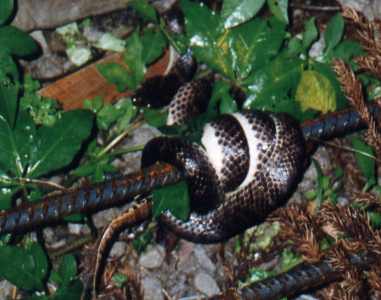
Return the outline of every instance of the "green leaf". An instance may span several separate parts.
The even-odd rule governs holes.
[[[343,36],[344,32],[344,20],[341,14],[337,13],[334,17],[331,18],[324,33],[325,47],[325,52],[328,53],[334,49],[339,43]]]
[[[15,188],[4,187],[0,188],[0,210],[5,210],[11,208],[13,203],[13,198],[14,194],[18,192],[20,189],[19,187]]]
[[[303,34],[303,38],[302,42],[303,48],[307,50],[312,44],[313,42],[317,40],[319,33],[316,27],[315,22],[315,18],[311,17],[305,24],[304,32]]]
[[[361,46],[361,44],[356,41],[346,40],[345,40],[340,43],[337,46],[333,51],[333,56],[340,59],[344,60],[346,63],[350,63],[352,58],[357,56],[364,55],[365,53]]]
[[[0,117],[0,165],[3,169],[12,173],[13,175],[22,176],[23,172],[22,160],[17,143],[16,143],[14,134],[7,121],[1,114]]]
[[[166,48],[167,44],[166,38],[162,32],[154,28],[149,28],[144,30],[143,35],[141,39],[142,45],[144,50],[142,55],[142,59],[145,64],[148,65],[152,63],[156,60],[162,55],[165,48]]]
[[[30,56],[36,54],[39,50],[37,43],[26,33],[13,26],[4,26],[0,28],[0,45],[5,48],[9,50],[11,54],[22,58]]]
[[[69,300],[67,299],[74,300],[80,300],[82,295],[83,290],[83,286],[81,281],[79,280],[76,280],[72,281],[67,285],[60,287],[59,288],[54,295],[51,300]]]
[[[305,63],[299,59],[288,59],[278,58],[269,64],[258,70],[245,81],[248,91],[248,96],[243,107],[252,109],[257,108],[267,109],[273,111],[279,104],[279,102],[285,99],[290,99],[291,92],[296,89],[302,71]]]
[[[222,17],[225,19],[224,24],[224,28],[229,28],[234,27],[243,23],[247,21],[256,15],[259,10],[264,6],[265,0],[225,0],[223,5],[222,12]]]
[[[18,150],[18,154],[21,158],[20,162],[24,171],[30,161],[32,152],[36,149],[35,146],[36,127],[34,122],[32,118],[28,113],[24,111],[20,111],[18,115],[17,121],[15,127],[13,131],[14,139],[16,146]]]
[[[227,76],[232,79],[234,78],[234,73],[233,73],[229,47],[229,37],[228,32],[221,26],[220,17],[205,6],[188,0],[181,0],[181,7],[184,14],[186,28],[186,32],[189,44],[197,61],[207,64],[210,68]]]
[[[249,75],[252,70],[256,70],[268,64],[268,63],[274,56],[278,54],[286,34],[284,24],[273,18],[266,21],[258,19],[255,19],[240,26],[232,29],[229,33],[225,35],[229,46],[227,55],[232,57],[227,61],[232,61],[234,71],[238,80],[244,79]]]
[[[188,188],[186,182],[182,181],[182,182],[172,185],[157,189],[153,190],[153,216],[158,217],[162,213],[167,210],[168,210],[176,217],[182,220],[186,220],[188,218],[190,211],[190,202]]]
[[[127,275],[119,273],[117,273],[112,276],[112,280],[115,284],[116,286],[120,288],[124,286],[123,285],[128,281],[128,279]]]
[[[295,100],[299,102],[303,111],[310,109],[313,109],[325,113],[336,110],[336,95],[335,90],[328,78],[316,71],[308,70],[303,72],[296,91]]]
[[[75,277],[77,273],[77,264],[74,256],[72,255],[65,255],[62,260],[59,267],[58,272],[59,273],[62,280],[61,284],[66,285],[75,278]]]
[[[9,125],[13,128],[15,121],[17,111],[18,101],[19,86],[18,82],[13,82],[9,79],[5,79],[0,81],[0,113],[7,121]]]
[[[158,128],[166,125],[166,123],[168,112],[160,109],[155,109],[145,108],[144,111],[144,118],[147,123],[152,126]]]
[[[374,152],[372,148],[361,140],[361,139],[357,137],[353,137],[351,140],[353,148],[356,150],[355,155],[357,163],[362,173],[366,178],[369,182],[374,183],[376,182],[376,176],[375,169],[376,167],[375,160],[367,155],[374,156]]]
[[[17,64],[16,64],[8,50],[4,48],[0,48],[0,81],[2,81],[6,79],[10,79],[13,82],[17,82],[19,79],[19,72]]]
[[[27,174],[30,177],[37,177],[59,169],[69,164],[80,149],[82,144],[90,135],[93,124],[93,114],[88,111],[82,110],[76,110],[63,113],[62,118],[55,123],[53,127],[40,127],[37,132],[36,137],[36,151],[32,153],[31,162]]]
[[[289,22],[288,13],[288,0],[267,0],[267,3],[273,15],[280,21],[286,24],[290,23]]]
[[[1,0],[0,3],[0,25],[2,25],[6,23],[10,18],[13,12],[14,8],[14,0]]]
[[[136,30],[126,41],[126,49],[123,55],[124,61],[126,63],[128,71],[128,75],[127,76],[128,80],[127,82],[128,88],[133,90],[136,89],[139,84],[143,81],[146,68],[143,59],[143,47],[142,42]]]
[[[41,247],[37,244],[32,244],[29,249],[25,249],[13,246],[5,246],[7,245],[0,246],[0,276],[15,284],[18,288],[30,290],[42,290],[44,287],[44,280],[47,273],[48,264],[46,256]]]
[[[131,5],[145,20],[153,22],[157,22],[157,16],[155,10],[149,3],[147,0],[133,0],[129,2],[129,5]]]
[[[115,85],[118,91],[119,92],[123,92],[130,85],[132,85],[131,81],[132,80],[128,78],[128,72],[127,68],[117,63],[106,63],[102,64],[98,64],[96,65],[97,69],[106,80],[110,83]]]

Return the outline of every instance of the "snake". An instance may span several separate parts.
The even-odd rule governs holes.
[[[308,158],[306,147],[307,142],[315,140],[328,139],[366,128],[366,125],[357,111],[349,109],[340,112],[328,114],[318,119],[300,124],[287,114],[266,112],[257,110],[244,111],[222,115],[205,125],[202,133],[201,144],[193,143],[179,137],[158,137],[151,140],[145,145],[142,153],[141,170],[135,173],[121,176],[89,186],[81,187],[62,193],[48,196],[39,203],[25,204],[13,209],[0,213],[0,234],[9,233],[23,233],[61,221],[64,217],[76,213],[91,213],[110,207],[130,202],[134,196],[149,193],[154,189],[186,180],[189,190],[192,213],[187,221],[178,219],[169,211],[163,212],[158,221],[168,230],[181,238],[198,243],[215,243],[224,241],[263,221],[271,212],[285,204],[303,176]],[[180,124],[206,110],[205,99],[210,97],[212,82],[211,78],[192,80],[196,68],[189,52],[178,60],[175,70],[163,77],[155,77],[147,81],[142,89],[138,90],[135,95],[135,103],[156,108],[165,105],[169,106],[167,125]],[[167,93],[162,97],[155,92],[157,102],[146,100],[158,85]],[[380,106],[376,102],[369,105],[369,111],[379,119],[381,115]]]

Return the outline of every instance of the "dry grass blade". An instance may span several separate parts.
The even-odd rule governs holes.
[[[302,256],[304,261],[312,263],[320,260],[322,256],[320,249],[319,241],[321,237],[321,232],[313,218],[309,215],[305,206],[297,205],[291,205],[287,207],[279,209],[271,216],[270,220],[279,222],[281,225],[281,230],[279,236],[279,238],[285,241],[293,240],[295,251]]]
[[[376,121],[370,112],[369,108],[367,106],[364,98],[362,86],[360,80],[357,79],[353,71],[341,60],[336,60],[333,64],[334,69],[342,86],[344,93],[348,99],[354,107],[359,113],[363,121],[367,123],[368,127],[367,142],[371,145],[376,149],[378,154],[381,150],[381,133],[378,126]]]
[[[327,234],[334,238],[337,241],[341,241],[345,249],[352,251],[358,251],[366,249],[366,244],[370,241],[377,235],[373,228],[371,227],[369,219],[366,213],[358,209],[350,207],[340,207],[329,204],[324,204],[320,210],[318,219]],[[347,239],[343,240],[341,239],[345,236]]]

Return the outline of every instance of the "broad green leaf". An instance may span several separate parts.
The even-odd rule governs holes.
[[[232,63],[230,55],[229,43],[230,39],[229,31],[225,30],[221,25],[219,16],[210,10],[206,6],[187,0],[183,0],[180,2],[185,18],[186,32],[190,47],[191,47],[194,55],[199,62],[206,63],[210,68],[227,76],[232,79],[235,77],[232,69]]]
[[[246,78],[254,68],[255,70],[263,66],[267,65],[271,58],[272,58],[278,53],[286,34],[284,24],[274,18],[265,21],[259,19],[255,19],[229,31],[227,41],[228,39],[229,50],[227,54],[231,57],[234,71],[238,80]]]
[[[127,65],[128,73],[124,75],[128,78],[127,85],[128,83],[128,88],[133,90],[137,88],[139,84],[143,81],[146,68],[143,59],[143,47],[142,42],[136,30],[126,41],[126,49],[123,55],[124,61]]]
[[[267,0],[267,3],[272,13],[278,20],[287,24],[289,23],[288,12],[288,0]]]
[[[32,154],[30,167],[28,167],[27,176],[35,178],[66,166],[72,161],[77,153],[80,149],[82,144],[90,135],[93,124],[93,114],[88,111],[82,110],[76,110],[63,113],[62,118],[55,123],[52,127],[40,127],[37,132],[36,137],[36,151]]]
[[[13,12],[14,8],[14,0],[1,0],[0,3],[0,25],[2,25],[6,23],[10,18]]]
[[[355,41],[347,40],[345,40],[340,43],[337,46],[333,51],[333,56],[340,59],[344,60],[346,63],[350,63],[352,58],[357,56],[364,55],[365,53],[361,46],[361,44]]]
[[[12,59],[11,55],[8,50],[4,48],[0,48],[0,81],[1,81],[7,78],[14,82],[18,81],[19,79],[19,73],[17,65],[13,59]]]
[[[83,290],[83,286],[81,281],[79,280],[75,280],[70,282],[70,283],[59,288],[53,296],[51,300],[69,300],[67,299],[74,300],[80,300],[82,295]]]
[[[46,255],[42,247],[37,243],[33,243],[28,246],[28,249],[30,253],[30,254],[33,258],[34,262],[34,271],[35,275],[39,280],[43,280],[46,278],[48,271],[48,260]]]
[[[279,102],[289,98],[289,94],[295,91],[300,78],[300,76],[304,66],[304,62],[299,59],[286,59],[278,58],[272,62],[257,71],[245,81],[248,91],[248,96],[244,104],[244,108],[260,108],[274,111],[279,104]],[[295,103],[289,103],[294,107]]]
[[[0,81],[0,113],[7,121],[10,127],[13,128],[15,121],[17,110],[18,102],[19,86],[18,82],[14,82],[7,78]]]
[[[0,210],[5,210],[11,208],[13,203],[13,198],[14,194],[18,192],[21,189],[18,187],[9,187],[5,186],[0,188]]]
[[[310,18],[305,24],[305,28],[304,28],[302,44],[304,49],[308,49],[311,45],[318,37],[319,33],[316,27],[315,22],[315,18]]]
[[[182,220],[186,220],[188,218],[190,211],[190,203],[188,189],[186,182],[180,182],[180,183],[160,188],[153,191],[153,216],[156,217],[165,211],[168,210],[176,217]]]
[[[14,246],[5,246],[7,245],[0,246],[0,276],[6,279],[21,289],[32,290],[42,290],[44,287],[44,281],[47,271],[48,263],[44,252],[38,244],[33,244],[29,249],[25,249]]]
[[[341,14],[337,13],[334,17],[331,18],[324,33],[325,47],[325,52],[328,53],[334,49],[339,43],[343,36],[344,32],[344,20]]]
[[[59,267],[58,272],[59,273],[62,280],[62,284],[66,285],[75,278],[75,277],[77,273],[77,263],[74,256],[72,255],[65,255],[62,260]]]
[[[145,108],[144,111],[144,118],[147,123],[152,126],[158,128],[166,125],[166,123],[168,112],[160,109],[155,109]]]
[[[4,26],[0,28],[0,45],[5,48],[9,50],[11,54],[20,57],[27,57],[36,54],[39,50],[37,43],[26,33],[13,26]]]
[[[15,127],[13,131],[15,144],[18,150],[18,153],[21,159],[20,163],[22,164],[23,171],[29,163],[31,158],[31,153],[36,150],[35,145],[36,127],[34,122],[31,116],[25,111],[20,111],[18,115],[17,121]]]
[[[372,148],[361,140],[361,139],[357,137],[353,137],[351,140],[353,148],[356,150],[355,155],[357,163],[362,173],[366,178],[368,181],[372,183],[372,184],[376,182],[376,175],[375,171],[376,169],[375,160],[367,155],[374,156],[374,152]]]
[[[256,15],[259,10],[264,6],[265,0],[225,0],[223,5],[222,12],[222,17],[225,19],[224,24],[225,28],[229,28],[234,27],[243,23],[247,21]]]
[[[153,22],[157,22],[157,17],[156,12],[152,5],[151,6],[147,0],[133,0],[128,3],[128,4],[132,6],[145,20]]]
[[[130,85],[132,85],[131,81],[128,77],[128,72],[127,68],[119,64],[115,63],[103,63],[105,64],[100,64],[96,65],[97,69],[106,80],[112,84],[114,84],[119,92],[123,92]]]
[[[335,90],[330,81],[323,75],[316,71],[308,70],[303,72],[299,83],[296,92],[295,98],[300,104],[303,111],[310,109],[313,109],[325,113],[336,110],[336,95]]]
[[[141,40],[143,47],[144,50],[142,55],[142,59],[145,64],[148,65],[152,63],[156,60],[162,55],[165,48],[166,48],[167,44],[165,37],[161,31],[149,28],[149,29],[144,30]]]
[[[7,120],[0,114],[0,165],[2,169],[9,172],[14,175],[18,176],[22,176],[23,172],[22,159],[20,156],[19,149],[15,139],[14,133],[10,127]]]

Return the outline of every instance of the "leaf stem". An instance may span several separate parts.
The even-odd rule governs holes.
[[[135,122],[122,133],[115,138],[101,151],[99,153],[97,156],[98,158],[101,157],[111,150],[113,148],[128,135],[134,130],[139,127],[143,124],[143,121],[141,117],[139,117]]]

